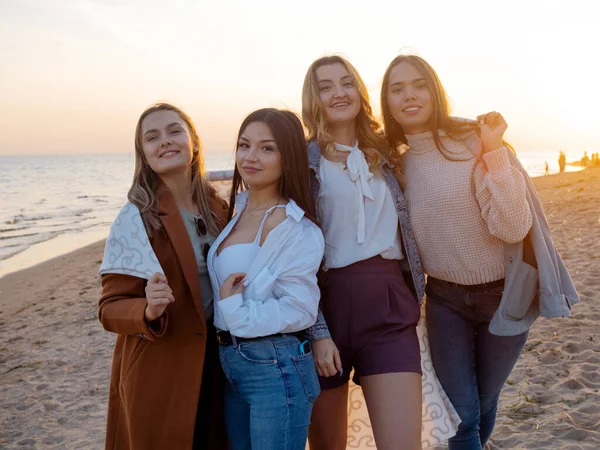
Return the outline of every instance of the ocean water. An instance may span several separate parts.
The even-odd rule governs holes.
[[[117,155],[68,155],[46,156],[0,156],[0,277],[10,272],[24,268],[95,242],[107,236],[110,225],[126,201],[127,192],[131,184],[134,166],[134,154]],[[214,170],[230,169],[234,166],[231,153],[205,155],[207,168]]]
[[[134,167],[134,154],[116,155],[4,156],[0,156],[0,276],[24,268],[95,242],[107,236],[110,225],[125,202],[127,192],[130,186]],[[545,160],[549,163],[551,174],[558,171],[557,155],[549,160],[549,152],[519,152],[521,160],[531,176],[543,175]],[[231,169],[233,165],[232,153],[208,153],[205,157],[207,170]],[[568,155],[568,160],[574,160],[575,156]],[[566,170],[579,170],[569,166]]]

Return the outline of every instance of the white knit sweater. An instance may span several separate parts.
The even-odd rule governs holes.
[[[483,154],[483,163],[476,164],[477,160],[464,144],[450,139],[440,129],[440,136],[449,160],[437,149],[431,132],[406,137],[410,148],[403,156],[403,167],[406,199],[408,204],[411,222],[426,274],[443,280],[466,285],[479,284],[502,279],[505,272],[503,242],[515,243],[523,240],[532,225],[532,215],[527,203],[525,181],[519,171],[510,165],[506,147]]]

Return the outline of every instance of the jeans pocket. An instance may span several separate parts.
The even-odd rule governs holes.
[[[276,349],[272,342],[268,339],[239,343],[237,349],[238,354],[245,360],[252,363],[257,364],[274,365],[278,363]]]
[[[292,356],[292,360],[296,369],[302,384],[307,400],[313,404],[320,393],[320,384],[318,378],[312,353],[313,352],[307,354]]]
[[[485,292],[493,296],[497,296],[501,297],[503,294],[504,290],[504,286],[498,286],[491,288]]]

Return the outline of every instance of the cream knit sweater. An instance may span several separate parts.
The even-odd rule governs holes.
[[[483,163],[476,164],[477,160],[464,144],[450,139],[440,129],[440,134],[448,159],[436,148],[431,132],[406,137],[410,148],[403,156],[405,191],[412,226],[426,274],[439,279],[466,285],[479,284],[502,279],[505,272],[503,242],[514,243],[524,239],[532,224],[532,215],[527,203],[525,181],[519,171],[510,165],[506,146],[482,155]]]

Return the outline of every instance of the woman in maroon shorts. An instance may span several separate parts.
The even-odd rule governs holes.
[[[309,160],[313,175],[313,192],[325,238],[324,293],[321,304],[327,325],[322,318],[309,331],[322,390],[314,406],[309,439],[311,450],[334,450],[346,448],[348,383],[351,370],[355,370],[354,381],[362,386],[378,450],[421,448],[421,369],[419,344],[416,331],[424,285],[422,270],[404,200],[394,173],[399,168],[397,156],[378,132],[379,125],[373,116],[365,85],[352,65],[340,56],[319,58],[309,68],[304,83],[302,97],[302,116],[309,133]],[[401,266],[407,269],[406,276],[402,274]]]

